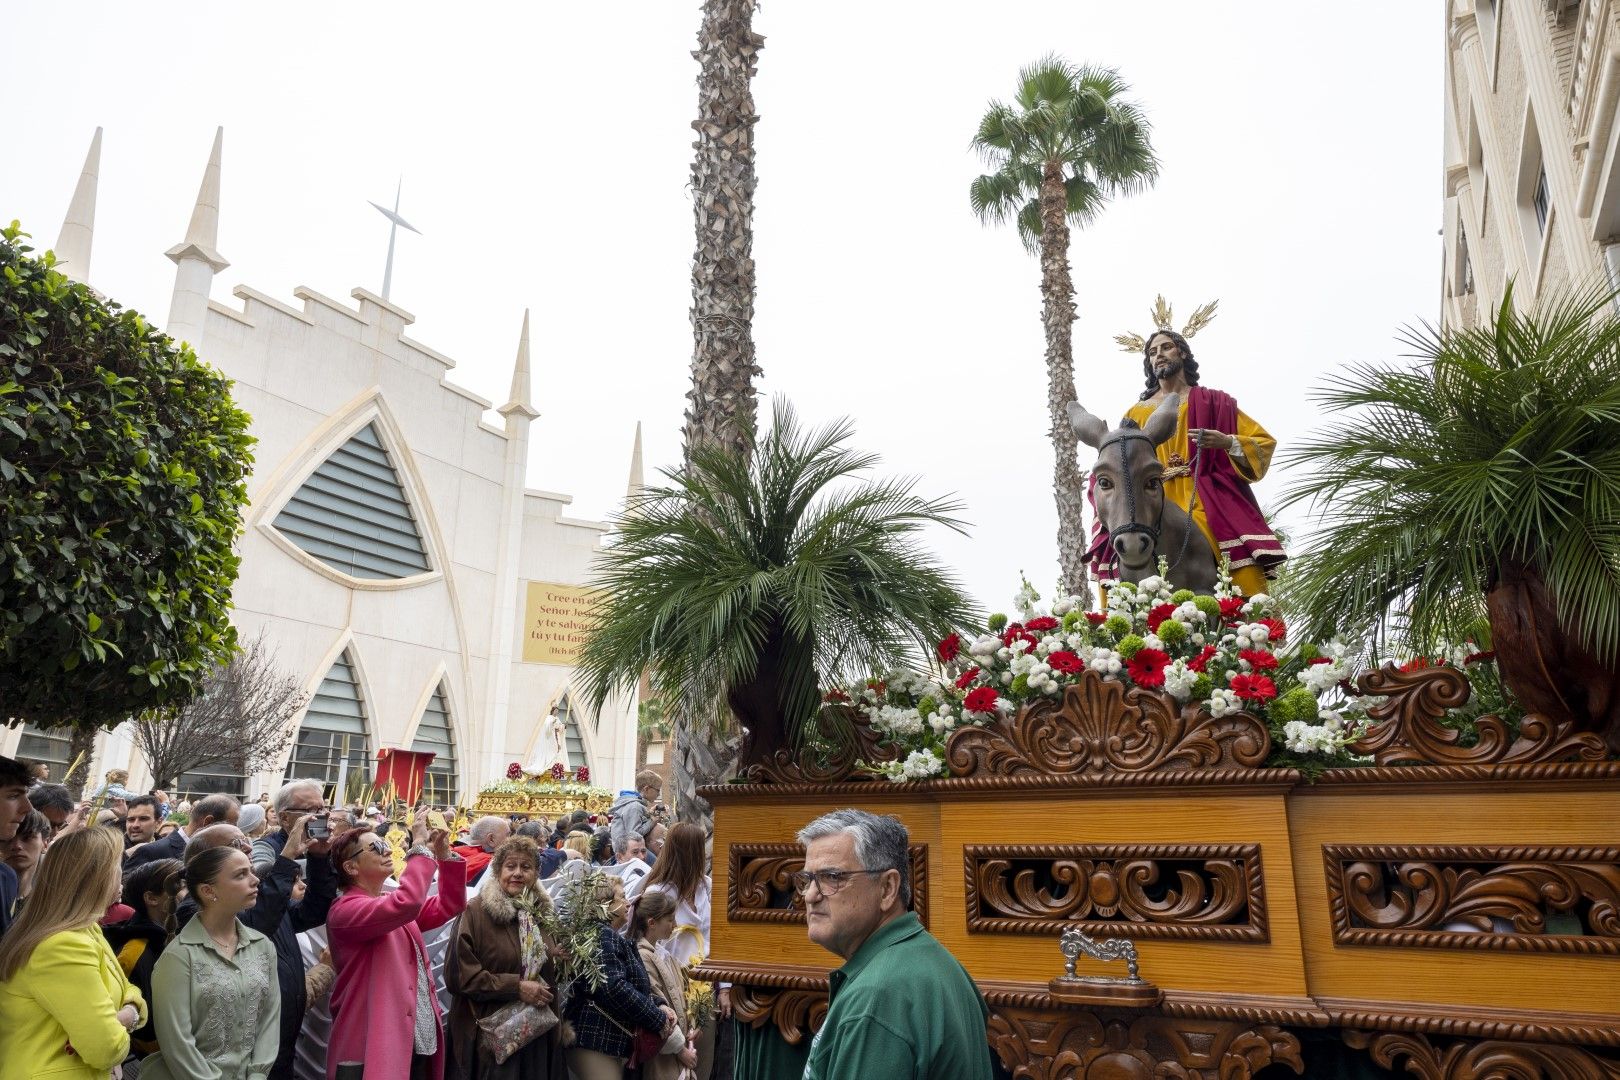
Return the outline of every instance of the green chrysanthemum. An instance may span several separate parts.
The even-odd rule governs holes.
[[[1132,633],[1121,638],[1115,648],[1121,658],[1128,661],[1134,657],[1145,645],[1144,639],[1139,635]]]
[[[1306,686],[1296,685],[1278,696],[1266,709],[1267,717],[1278,726],[1295,720],[1314,724],[1318,719],[1319,706],[1315,696]]]
[[[1010,692],[1013,697],[1022,697],[1028,695],[1028,675],[1020,674],[1015,676],[1010,686]]]
[[[939,709],[939,703],[933,696],[925,696],[918,702],[917,707],[919,713],[924,719],[931,716]]]
[[[1084,614],[1078,611],[1072,611],[1063,616],[1062,623],[1062,629],[1064,633],[1072,633],[1085,623]]]
[[[1213,596],[1199,595],[1192,598],[1194,605],[1209,618],[1217,620],[1220,616],[1220,603]]]
[[[1002,613],[995,613],[990,615],[987,621],[987,626],[990,631],[994,633],[999,633],[1008,625],[1008,617]]]
[[[1191,590],[1185,589],[1178,589],[1172,595],[1170,599],[1171,603],[1178,605],[1195,600],[1195,595]]]
[[[1186,625],[1174,619],[1167,619],[1158,627],[1157,636],[1165,643],[1171,645],[1185,641],[1189,633]]]
[[[1124,614],[1111,614],[1101,627],[1116,638],[1128,634],[1131,628],[1131,621]]]
[[[1199,673],[1194,681],[1191,691],[1191,695],[1194,699],[1205,700],[1209,698],[1213,688],[1213,682],[1210,676],[1204,673]]]

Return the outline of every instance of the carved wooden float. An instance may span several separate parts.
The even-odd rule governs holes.
[[[1487,717],[1470,747],[1437,721],[1469,693],[1454,669],[1363,675],[1360,690],[1385,697],[1358,749],[1374,766],[1330,771],[1311,785],[1295,770],[1262,768],[1271,744],[1264,723],[1246,713],[1220,718],[1088,673],[1059,700],[1032,705],[990,727],[959,729],[948,744],[952,778],[902,784],[852,778],[854,761],[881,753],[870,732],[841,747],[834,760],[800,763],[781,755],[747,782],[704,789],[716,810],[714,948],[703,970],[731,982],[745,1038],[780,1040],[791,1060],[826,1015],[826,975],[837,959],[809,942],[788,877],[803,864],[794,833],[819,813],[849,805],[900,816],[912,833],[911,869],[920,917],[976,978],[991,1005],[990,1044],[1017,1078],[1174,1076],[1234,1080],[1273,1066],[1306,1076],[1329,1050],[1425,1078],[1539,1077],[1620,1078],[1620,761],[1607,761],[1600,738],[1530,716],[1515,729]],[[1059,991],[1061,934],[1076,929],[1099,940],[1131,939],[1156,1004],[1101,1003]],[[1081,957],[1080,976],[1107,976],[1105,968]]]

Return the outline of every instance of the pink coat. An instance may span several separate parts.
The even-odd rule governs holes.
[[[334,1080],[339,1062],[364,1061],[366,1080],[399,1080],[410,1075],[417,987],[417,956],[426,956],[421,932],[441,926],[462,912],[466,903],[466,864],[458,859],[436,863],[420,857],[408,859],[397,890],[375,898],[358,889],[348,889],[331,906],[327,920],[329,945],[337,975],[331,999],[333,1018],[327,1062],[327,1080]],[[435,1080],[443,1080],[445,1036],[436,995],[430,995],[440,1030],[434,1066]],[[438,895],[426,897],[436,868],[439,876]]]

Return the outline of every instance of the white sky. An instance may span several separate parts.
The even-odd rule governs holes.
[[[1022,568],[1045,593],[1057,576],[1037,267],[1010,229],[984,229],[969,211],[966,186],[980,169],[967,144],[989,99],[1010,97],[1019,68],[1046,53],[1118,67],[1152,121],[1163,174],[1153,191],[1117,203],[1073,242],[1080,400],[1099,415],[1118,416],[1140,390],[1139,359],[1118,351],[1114,333],[1146,330],[1153,296],[1163,290],[1180,316],[1218,296],[1221,316],[1193,342],[1207,384],[1229,391],[1287,447],[1322,420],[1306,389],[1346,362],[1394,359],[1401,326],[1435,317],[1440,289],[1442,12],[1435,2],[1369,0],[1350,6],[1298,0],[956,3],[765,0],[754,27],[768,38],[758,73],[757,337],[764,395],[786,394],[809,421],[852,415],[859,446],[882,452],[884,472],[919,476],[921,493],[961,497],[972,535],[930,540],[987,608],[1006,609]],[[648,470],[677,461],[689,362],[690,151],[699,4],[663,0],[505,5],[117,3],[11,5],[6,66],[14,100],[0,179],[0,219],[20,218],[41,250],[53,244],[95,126],[105,127],[91,282],[108,295],[164,321],[174,277],[163,252],[182,238],[216,124],[225,126],[220,250],[232,264],[214,283],[216,301],[242,282],[291,303],[298,284],[344,299],[356,284],[379,291],[388,225],[365,201],[389,202],[403,173],[402,214],[425,235],[401,234],[391,297],[417,316],[410,336],[458,360],[451,379],[499,403],[505,399],[523,308],[532,307],[536,407],[530,486],[573,494],[578,517],[605,517],[622,498],[634,422],[644,421]],[[1275,471],[1258,492],[1273,503],[1285,480]]]

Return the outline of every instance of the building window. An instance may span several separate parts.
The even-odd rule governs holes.
[[[334,569],[354,577],[370,579],[399,579],[423,573],[430,569],[424,545],[402,485],[373,423],[366,425],[322,463],[299,488],[274,520],[274,527],[302,549]]]
[[[23,726],[15,756],[47,764],[50,771],[50,781],[58,783],[63,781],[70,763],[71,730],[67,728],[42,729],[30,723]],[[87,783],[87,790],[98,785]]]
[[[356,790],[369,791],[374,781],[374,771],[371,767],[365,707],[349,656],[346,652],[334,662],[308,706],[286,769],[285,780],[314,779],[325,787],[329,798],[344,802]]]
[[[1538,235],[1545,235],[1549,212],[1549,197],[1546,174],[1544,166],[1539,169],[1533,196],[1533,203],[1538,229]]]
[[[1461,292],[1465,294],[1474,292],[1474,279],[1468,247],[1465,227],[1459,218],[1458,225],[1457,256],[1459,265],[1461,281]]]
[[[171,796],[192,800],[213,794],[226,794],[243,801],[247,794],[247,780],[239,762],[233,767],[223,764],[205,766],[194,771],[183,774],[178,778]]]
[[[454,738],[442,685],[433,695],[425,708],[410,750],[414,752],[431,752],[436,755],[429,767],[424,782],[424,791],[435,805],[455,806],[459,798]]]
[[[588,764],[578,724],[578,717],[569,696],[565,694],[558,703],[557,712],[565,734],[564,746],[567,758],[565,765],[571,771],[582,765]]]

